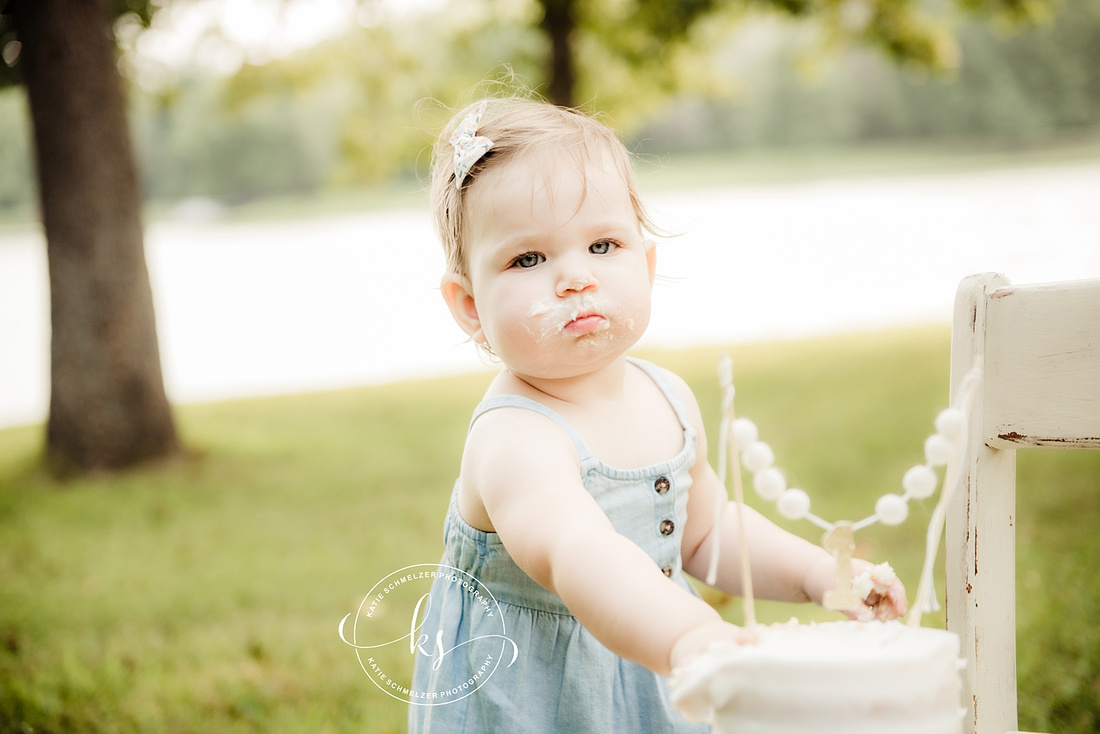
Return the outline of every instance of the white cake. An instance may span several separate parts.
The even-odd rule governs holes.
[[[793,622],[759,627],[757,644],[715,647],[673,673],[673,701],[688,720],[712,722],[715,734],[956,734],[961,733],[960,672],[964,664],[959,658],[959,638],[948,631],[904,625],[899,622],[835,622],[802,626]]]

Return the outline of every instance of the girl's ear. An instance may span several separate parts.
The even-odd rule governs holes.
[[[656,244],[653,240],[646,238],[644,244],[646,249],[645,254],[647,262],[649,281],[652,287],[655,279],[657,252]]]
[[[486,339],[482,330],[475,301],[472,292],[472,288],[468,278],[449,272],[441,281],[441,293],[454,319],[463,331],[470,336],[474,342],[484,344]]]

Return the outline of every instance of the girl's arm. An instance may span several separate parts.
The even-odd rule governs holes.
[[[685,383],[673,376],[699,435],[697,460],[692,472],[693,481],[682,548],[682,556],[685,570],[700,580],[706,577],[711,558],[715,507],[720,496],[722,516],[718,526],[720,550],[716,587],[733,594],[741,594],[740,530],[738,516],[741,509],[736,503],[726,500],[727,492],[707,460],[707,442],[696,400]],[[825,593],[835,586],[836,564],[832,556],[822,548],[780,528],[752,508],[745,507],[744,525],[749,551],[754,594],[762,598],[783,601],[821,603]],[[871,606],[845,613],[850,617],[862,619],[899,617],[905,613],[906,601],[904,587],[897,581],[872,610]],[[853,573],[858,574],[872,567],[867,561],[853,558]]]
[[[579,463],[574,445],[556,424],[535,413],[517,410],[495,410],[480,417],[469,433],[463,461],[460,492],[476,492],[495,530],[519,567],[545,588],[558,595],[581,624],[614,653],[666,676],[671,672],[675,644],[691,632],[706,629],[708,639],[742,637],[741,629],[722,621],[714,609],[664,576],[652,559],[641,548],[617,532],[580,480]]]
[[[740,594],[742,587],[738,514],[740,506],[726,500],[727,492],[708,462],[706,434],[696,400],[687,385],[678,377],[669,373],[680,394],[698,434],[696,463],[691,471],[693,481],[687,509],[688,517],[682,544],[682,557],[685,570],[696,578],[705,579],[710,561],[715,509],[718,497],[722,498],[722,517],[718,527],[720,535],[720,559],[715,587],[732,594]],[[807,573],[816,565],[833,567],[831,556],[822,548],[784,530],[751,508],[745,507],[744,525],[748,541],[754,592],[758,597],[782,601],[803,602],[814,599],[814,589],[807,589]]]

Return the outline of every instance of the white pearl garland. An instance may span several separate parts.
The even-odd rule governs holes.
[[[902,486],[908,496],[921,499],[927,498],[933,495],[938,485],[938,478],[934,470],[929,465],[917,465],[908,470],[903,477]]]
[[[774,454],[769,445],[761,441],[754,441],[745,448],[741,453],[741,460],[744,467],[754,474],[764,470],[772,466],[774,462]]]
[[[754,422],[746,418],[736,418],[732,424],[732,430],[733,436],[738,446],[746,447],[755,442],[759,437],[759,433],[757,427]]]
[[[911,467],[902,478],[903,494],[887,493],[875,502],[875,513],[856,523],[826,521],[810,512],[810,498],[804,490],[787,487],[783,473],[774,466],[774,453],[769,445],[759,440],[759,431],[751,419],[734,417],[733,406],[732,362],[727,355],[718,366],[723,393],[723,419],[721,424],[717,475],[724,486],[728,472],[732,475],[736,503],[744,504],[738,463],[753,474],[753,487],[761,498],[775,502],[779,513],[791,520],[805,518],[826,531],[824,546],[838,559],[837,590],[846,589],[848,596],[855,594],[850,574],[844,579],[844,549],[854,547],[851,532],[878,522],[894,526],[907,519],[909,498],[923,499],[933,496],[939,484],[935,467],[946,466],[942,493],[933,511],[926,539],[925,556],[917,591],[907,624],[919,625],[922,612],[938,610],[932,578],[948,500],[961,482],[968,441],[967,416],[971,410],[975,393],[982,380],[982,360],[978,358],[953,392],[952,406],[940,412],[935,419],[936,432],[925,441],[925,463]],[[747,628],[755,626],[755,614],[747,545],[742,525],[740,534],[743,598]],[[717,494],[714,518],[714,539],[706,581],[712,585],[716,582],[720,550],[719,525],[725,498]],[[831,607],[827,593],[824,606],[831,609],[849,609],[847,595]]]
[[[804,516],[808,513],[810,505],[810,499],[807,493],[800,489],[788,489],[781,494],[777,502],[777,507],[780,513],[785,517],[792,520],[798,519]]]
[[[888,525],[897,525],[905,521],[909,513],[908,503],[910,499],[926,499],[934,494],[939,484],[936,467],[943,466],[955,455],[963,450],[965,416],[960,409],[952,407],[942,410],[935,420],[937,432],[929,436],[924,445],[926,463],[912,466],[901,479],[903,494],[887,493],[876,501],[874,514],[852,524],[854,531],[878,522]],[[835,525],[809,512],[811,504],[808,494],[802,489],[788,488],[783,473],[774,466],[775,456],[770,446],[759,439],[759,431],[754,422],[747,418],[742,417],[733,420],[731,432],[739,452],[742,466],[753,475],[753,487],[761,498],[775,503],[782,516],[790,520],[807,519],[826,530],[831,530]]]
[[[781,471],[773,467],[768,467],[754,474],[753,481],[753,486],[758,495],[764,499],[770,501],[778,500],[786,489],[786,480]]]
[[[895,494],[885,494],[876,501],[875,510],[879,520],[885,524],[890,525],[897,525],[903,522],[907,517],[909,512],[906,497]]]

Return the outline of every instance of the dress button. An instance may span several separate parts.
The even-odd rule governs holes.
[[[671,577],[673,571],[671,567],[665,567],[661,569],[665,576],[667,577]]]
[[[674,532],[675,526],[674,522],[666,519],[661,522],[659,528],[661,534],[666,536],[670,535]]]
[[[670,489],[670,481],[666,476],[662,476],[657,478],[654,485],[657,493],[663,495]]]

